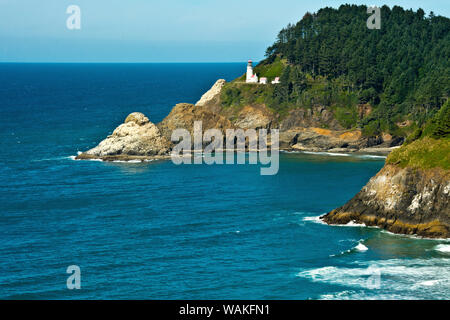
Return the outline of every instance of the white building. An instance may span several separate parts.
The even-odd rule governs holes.
[[[248,60],[246,78],[246,83],[255,83],[266,84],[268,83],[268,79],[265,77],[261,77],[258,81],[258,77],[257,75],[253,73],[252,60]],[[272,84],[276,84],[280,83],[280,77],[274,77],[276,78],[272,81],[271,82]]]
[[[253,74],[252,60],[249,60],[248,63],[247,67],[246,82],[249,83],[258,83],[258,76],[255,74]]]

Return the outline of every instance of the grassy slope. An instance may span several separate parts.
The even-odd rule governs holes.
[[[259,64],[254,68],[254,72],[259,76],[257,77],[265,77],[267,78],[269,83],[277,77],[280,77],[287,63],[285,59],[276,58],[271,64]]]
[[[394,164],[404,167],[408,167],[422,169],[429,169],[439,167],[445,170],[450,170],[450,138],[440,139],[434,139],[430,137],[424,137],[400,148],[392,152],[386,161],[387,163]]]
[[[416,136],[417,140],[407,143],[399,149],[392,152],[387,159],[387,163],[397,164],[402,167],[408,167],[424,169],[439,167],[445,170],[450,170],[450,103],[448,100],[434,118],[430,119],[424,129],[419,132]]]

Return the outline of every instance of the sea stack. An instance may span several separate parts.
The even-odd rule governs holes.
[[[162,136],[158,127],[154,124],[143,114],[139,112],[134,112],[127,116],[124,123],[117,127],[112,134],[102,141],[96,147],[85,152],[77,156],[76,159],[87,159],[118,160],[125,160],[143,159],[167,156],[170,150],[170,144],[168,140]]]

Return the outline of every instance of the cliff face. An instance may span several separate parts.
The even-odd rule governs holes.
[[[170,141],[171,137],[172,131],[176,129],[185,129],[189,131],[193,137],[194,121],[202,121],[202,131],[210,129],[218,129],[224,132],[225,129],[234,127],[232,123],[225,117],[212,111],[205,107],[201,106],[196,106],[186,103],[180,103],[174,107],[166,118],[164,118],[162,122],[157,125],[165,138]]]
[[[369,226],[377,226],[396,233],[413,234],[425,237],[450,238],[450,140],[443,136],[438,139],[429,136],[425,136],[415,141],[405,145],[390,154],[383,169],[367,183],[357,195],[343,206],[334,210],[322,217],[324,221],[330,224],[346,224],[351,221],[365,224]]]
[[[280,124],[280,130],[287,130],[298,127],[320,127],[326,125],[327,128],[335,130],[341,130],[345,129],[341,127],[331,111],[322,106],[316,106],[311,109],[298,109],[290,110],[286,118],[283,119]]]
[[[288,150],[345,152],[355,151],[376,146],[381,149],[366,151],[389,153],[388,148],[396,146],[402,143],[403,139],[394,139],[389,135],[381,135],[377,137],[363,137],[359,129],[346,130],[339,124],[334,113],[328,107],[317,105],[311,108],[299,108],[290,110],[283,116],[267,107],[263,102],[259,101],[259,95],[260,85],[243,84],[233,81],[232,86],[245,86],[246,90],[250,90],[250,95],[255,99],[255,103],[247,104],[239,107],[231,106],[223,106],[222,101],[223,95],[229,90],[225,81],[220,78],[209,91],[205,93],[195,107],[204,110],[208,110],[229,120],[233,127],[245,129],[276,128],[280,130],[280,148]],[[368,115],[372,108],[368,105],[361,105],[359,112],[361,117]]]
[[[218,104],[218,100],[221,91],[226,82],[224,79],[220,79],[216,81],[216,82],[206,93],[202,95],[201,99],[196,103],[196,106],[205,106],[216,105]]]
[[[377,226],[395,233],[408,234],[413,234],[424,237],[441,238],[450,238],[450,172],[439,168],[427,169],[413,169],[408,167],[404,168],[388,163],[382,170],[367,183],[357,195],[343,206],[332,211],[323,217],[324,221],[330,224],[346,224],[351,221],[364,224],[368,226]]]

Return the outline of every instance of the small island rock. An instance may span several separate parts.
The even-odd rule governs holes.
[[[96,147],[85,152],[76,157],[79,159],[90,159],[97,158],[105,160],[113,160],[117,159],[124,160],[132,159],[141,157],[158,156],[169,154],[170,148],[170,144],[168,140],[161,135],[160,131],[156,125],[151,122],[145,115],[139,112],[134,112],[127,116],[124,123],[117,127],[112,134],[102,141]]]

